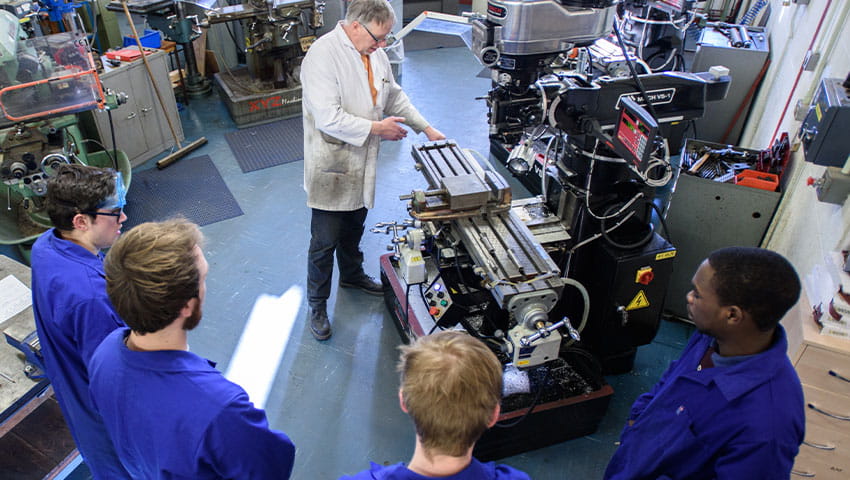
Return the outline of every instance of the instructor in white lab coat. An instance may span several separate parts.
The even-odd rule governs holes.
[[[345,19],[332,31],[319,38],[309,49],[301,66],[302,99],[304,138],[304,186],[307,193],[307,204],[312,209],[311,234],[308,262],[308,298],[311,333],[320,341],[332,336],[326,303],[330,295],[334,256],[336,252],[342,288],[356,288],[373,295],[382,295],[381,284],[365,274],[362,267],[363,255],[359,248],[368,209],[374,205],[377,158],[381,140],[400,140],[408,134],[402,123],[433,141],[446,138],[443,134],[429,125],[394,80],[387,55],[382,49],[395,22],[394,12],[387,0],[353,0],[349,5]]]

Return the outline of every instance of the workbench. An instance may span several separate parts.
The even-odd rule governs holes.
[[[7,336],[20,343],[36,330],[29,290],[31,283],[30,268],[0,254],[0,329],[4,334],[0,347],[0,469],[4,480],[54,478],[69,465],[77,460],[78,453],[47,378],[32,379],[27,376],[25,355],[7,342]]]

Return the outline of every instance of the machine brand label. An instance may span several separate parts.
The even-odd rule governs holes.
[[[664,89],[650,90],[646,92],[650,102],[654,105],[671,103],[675,97],[676,89],[674,88],[666,88]],[[627,93],[620,96],[617,101],[616,107],[619,108],[623,97],[629,97],[640,105],[645,105],[646,103],[643,98],[643,95],[639,92],[630,92],[632,93]]]
[[[286,98],[280,95],[276,95],[263,99],[253,100],[249,102],[249,112],[253,112],[275,108],[282,107],[286,105],[297,103],[301,101],[301,96]]]
[[[498,6],[488,2],[487,9],[487,13],[497,18],[506,18],[506,10],[504,7]]]
[[[626,307],[626,310],[629,311],[649,307],[650,304],[646,295],[644,291],[640,290]]]
[[[656,261],[675,257],[677,252],[676,250],[670,250],[672,251],[663,252],[656,254],[655,259]]]
[[[516,67],[516,60],[512,58],[501,57],[499,60],[499,66],[503,69],[510,70],[514,70]]]

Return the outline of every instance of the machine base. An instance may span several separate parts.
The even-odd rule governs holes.
[[[218,73],[213,76],[232,118],[239,128],[253,126],[300,115],[302,111],[301,106],[301,86],[284,89],[275,89],[267,82],[261,82],[250,77],[247,67],[243,67],[229,72]]]
[[[512,408],[503,401],[503,409],[497,425],[486,432],[476,445],[474,452],[475,457],[485,462],[521,453],[590,434],[596,431],[606,411],[614,389],[605,382],[603,377],[593,373],[583,365],[571,364],[572,370],[577,374],[588,379],[587,383],[597,388],[589,392],[560,398],[542,400],[532,407]],[[402,341],[407,344],[413,339],[429,334],[436,330],[435,324],[415,289],[416,285],[408,286],[400,276],[392,254],[385,254],[380,258],[381,272],[385,301]],[[548,373],[544,383],[549,380]]]
[[[473,456],[482,461],[490,461],[545,447],[554,444],[592,434],[597,430],[607,410],[610,399],[614,392],[610,385],[606,384],[590,394],[571,397],[556,401],[541,404],[534,408],[533,412],[515,426],[504,428],[498,427],[500,423],[510,424],[526,414],[528,409],[502,413],[496,426],[485,432],[474,447]]]

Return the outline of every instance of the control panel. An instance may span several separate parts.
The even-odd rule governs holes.
[[[445,284],[440,277],[430,284],[424,293],[425,301],[426,301],[429,313],[436,322],[439,322],[453,304],[452,298]]]

